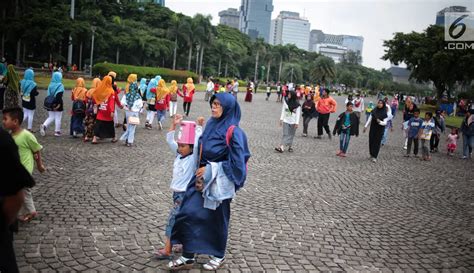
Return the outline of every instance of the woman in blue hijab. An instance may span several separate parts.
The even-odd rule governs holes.
[[[196,174],[189,183],[172,231],[172,242],[183,244],[183,255],[176,260],[170,262],[168,266],[173,270],[191,268],[195,262],[194,254],[205,254],[210,255],[210,261],[204,265],[204,270],[216,270],[224,264],[230,217],[230,205],[232,198],[218,198],[209,200],[208,195],[209,184],[216,183],[219,188],[220,182],[230,182],[232,187],[227,186],[225,190],[232,190],[220,196],[234,196],[236,191],[244,185],[247,173],[246,163],[250,157],[246,136],[244,132],[239,126],[241,115],[240,108],[234,96],[228,93],[220,93],[213,96],[210,101],[212,116],[207,123],[199,143],[200,147],[200,165]],[[209,201],[215,206],[209,206]],[[217,168],[217,175],[214,173]]]
[[[147,129],[152,129],[152,125],[154,118],[156,114],[155,104],[156,100],[156,89],[158,82],[156,79],[151,79],[149,83],[148,84],[146,91],[146,95],[147,105],[148,107],[145,125],[146,130]]]
[[[24,115],[24,120],[27,120],[27,130],[32,131],[33,122],[36,106],[36,102],[35,97],[39,94],[37,90],[37,85],[34,79],[34,71],[31,69],[26,69],[24,75],[24,79],[20,81],[20,88],[21,92],[22,104]]]
[[[63,110],[63,99],[64,87],[62,83],[62,76],[61,72],[54,72],[50,83],[48,87],[47,96],[54,96],[54,107],[52,110],[48,110],[48,117],[44,123],[40,127],[40,134],[45,137],[45,131],[49,125],[54,121],[55,125],[55,136],[57,137],[61,136],[61,122]]]
[[[141,78],[139,86],[139,91],[143,101],[146,101],[147,82],[147,79],[145,78]]]

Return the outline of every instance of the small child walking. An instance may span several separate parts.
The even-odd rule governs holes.
[[[426,161],[430,161],[431,159],[429,147],[430,140],[434,129],[435,127],[435,123],[433,119],[433,115],[430,111],[425,113],[425,118],[420,129],[420,136],[422,148],[422,160]]]
[[[35,163],[39,172],[43,173],[45,170],[41,157],[42,146],[38,142],[35,136],[30,132],[21,128],[21,124],[23,120],[24,111],[20,108],[3,109],[3,127],[11,131],[12,136],[18,148],[18,152],[20,156],[20,161],[27,171],[32,175]],[[24,192],[25,194],[24,204],[23,204],[18,217],[20,221],[28,222],[37,216],[37,212],[33,200],[32,194],[30,188],[25,188]]]
[[[202,134],[202,128],[204,124],[204,117],[199,117],[196,123],[188,121],[182,121],[183,117],[179,114],[176,114],[168,133],[167,134],[167,142],[171,150],[176,153],[173,168],[173,176],[170,187],[173,192],[173,206],[170,211],[167,225],[165,231],[166,241],[164,249],[160,249],[155,253],[156,259],[170,259],[172,254],[172,245],[170,239],[173,226],[175,222],[175,218],[179,210],[180,205],[184,197],[185,192],[189,182],[195,173],[196,172],[199,154],[198,140]],[[174,138],[176,126],[181,124],[177,142]]]
[[[419,116],[420,112],[417,108],[414,112],[414,117],[411,118],[407,123],[408,128],[407,131],[407,135],[408,139],[407,144],[407,152],[405,156],[405,157],[409,157],[410,155],[412,144],[414,145],[413,153],[416,157],[418,156],[419,144],[419,134],[423,121]]]
[[[266,88],[266,101],[268,101],[270,97],[271,93],[271,87],[269,83]]]
[[[359,133],[359,120],[357,116],[353,111],[353,103],[350,101],[346,103],[346,111],[339,115],[333,130],[333,135],[336,135],[336,132],[340,137],[340,146],[339,150],[335,155],[342,157],[346,157],[347,152],[349,145],[350,137],[355,135],[357,137]]]
[[[457,146],[457,142],[458,138],[459,138],[457,129],[456,128],[452,128],[450,133],[447,137],[447,141],[446,139],[447,145],[447,155],[449,156],[453,156]]]

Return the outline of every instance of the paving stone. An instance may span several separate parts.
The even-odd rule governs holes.
[[[403,136],[401,130],[401,113],[397,113],[388,142],[381,150],[378,163],[368,161],[368,133],[352,138],[347,158],[334,156],[339,144],[338,138],[315,140],[317,119],[310,122],[308,138],[301,137],[301,128],[297,130],[292,153],[275,153],[273,149],[280,142],[282,131],[278,124],[282,104],[264,100],[264,94],[256,94],[251,104],[240,101],[242,112],[241,126],[247,134],[252,155],[246,184],[233,199],[226,264],[219,272],[307,272],[332,271],[367,272],[441,272],[474,272],[473,213],[473,161],[462,161],[445,155],[444,141],[440,143],[441,152],[433,155],[432,162],[422,162],[414,158],[403,158]],[[21,272],[49,271],[68,272],[75,271],[166,272],[166,262],[153,260],[152,252],[163,245],[164,231],[171,203],[170,183],[174,156],[166,144],[166,130],[147,130],[139,126],[134,147],[128,148],[122,144],[105,142],[95,146],[67,136],[53,137],[49,128],[45,137],[36,135],[43,148],[43,159],[48,170],[45,174],[33,173],[38,185],[32,190],[39,217],[30,223],[21,224],[19,232],[15,237],[15,248]],[[201,116],[210,117],[209,104],[203,101],[203,93],[197,93],[189,121]],[[35,116],[34,129],[45,120],[47,113],[38,107]],[[64,111],[62,129],[67,134],[70,121],[68,111]],[[338,113],[343,111],[343,97],[335,97],[338,103]],[[44,100],[45,92],[41,89],[37,102]],[[336,114],[331,114],[330,127],[334,125]],[[65,99],[65,109],[71,109],[71,103]],[[201,272],[200,264],[189,272]],[[169,127],[169,117],[164,123],[165,129]],[[71,97],[68,90],[63,98]]]

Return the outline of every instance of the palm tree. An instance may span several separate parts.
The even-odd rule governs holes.
[[[324,82],[327,80],[334,79],[336,75],[336,72],[334,60],[328,57],[324,56],[319,56],[311,65],[310,72],[312,80],[314,80]]]
[[[283,63],[284,59],[285,61],[289,56],[289,52],[288,47],[281,45],[276,45],[274,48],[280,60],[279,65],[278,75],[278,79],[279,83],[281,79],[281,75]]]
[[[193,23],[190,17],[185,17],[181,20],[180,25],[180,29],[183,37],[189,49],[188,54],[188,61],[187,70],[191,70],[191,64],[193,48],[195,37]]]
[[[268,84],[271,68],[271,67],[273,60],[279,56],[278,52],[274,46],[268,45],[267,44],[266,53],[263,60],[265,60],[267,64],[267,68],[266,81]]]
[[[174,40],[173,59],[173,64],[172,69],[175,70],[176,68],[177,49],[178,45],[178,39],[179,35],[181,32],[181,24],[180,19],[176,13],[174,13],[171,17],[170,24],[168,28],[168,37],[172,37]]]
[[[256,53],[254,77],[254,80],[257,81],[258,67],[259,56],[261,53],[265,53],[265,43],[263,39],[259,38],[257,38],[253,46],[254,49]]]
[[[219,57],[217,73],[218,76],[220,76],[221,72],[221,65],[223,56],[225,59],[227,48],[227,44],[220,40],[217,40],[216,44],[215,45],[215,51],[216,53]]]

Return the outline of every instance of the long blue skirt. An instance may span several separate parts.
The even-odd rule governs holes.
[[[74,131],[79,134],[84,134],[85,131],[84,126],[84,121],[85,115],[83,114],[74,114],[71,116],[70,131],[70,135],[74,135],[73,134]]]
[[[188,253],[212,255],[219,257],[224,257],[225,255],[230,217],[230,207],[231,199],[224,200],[216,210],[207,209],[203,207],[203,200],[202,193],[195,190],[195,176],[187,187],[179,212],[176,216],[176,221],[172,231],[171,240],[173,244],[181,243],[183,246],[183,252]]]

